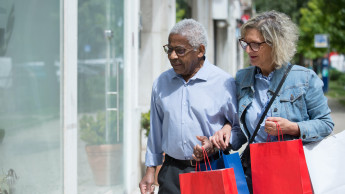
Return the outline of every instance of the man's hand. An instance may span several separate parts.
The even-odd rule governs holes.
[[[153,182],[154,184],[154,179],[156,167],[147,167],[146,173],[144,177],[142,179],[139,184],[139,189],[140,187],[141,194],[149,194],[154,193],[154,189],[155,189]]]
[[[218,131],[212,136],[209,138],[213,145],[214,146],[219,149],[224,150],[228,147],[231,133],[231,125],[228,123],[226,123],[223,127],[223,128]]]
[[[203,160],[203,152],[202,147],[204,148],[207,153],[207,155],[210,155],[214,153],[213,145],[212,144],[210,140],[205,136],[196,136],[199,141],[201,141],[201,145],[203,146],[198,145],[194,146],[193,154],[193,158],[197,161],[199,161]]]

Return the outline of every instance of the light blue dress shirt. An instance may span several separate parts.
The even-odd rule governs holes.
[[[250,136],[252,136],[260,119],[262,115],[265,110],[270,98],[268,94],[268,89],[272,78],[274,73],[274,71],[270,73],[267,77],[262,75],[262,74],[259,68],[257,68],[257,72],[255,75],[255,81],[254,88],[256,92],[254,94],[254,98],[251,104],[248,108],[247,113],[245,116],[245,120]],[[271,108],[270,108],[260,126],[260,128],[255,138],[254,139],[254,143],[259,142],[266,142],[268,134],[265,131],[265,121],[267,118],[272,116],[272,112]],[[277,136],[270,136],[270,141],[275,141],[277,140]]]
[[[176,159],[183,160],[188,160],[192,159],[193,149],[194,145],[201,143],[195,136],[212,136],[216,131],[220,130],[228,120],[233,128],[239,130],[237,110],[236,89],[235,81],[229,74],[205,60],[202,68],[187,82],[172,69],[162,73],[153,83],[151,98],[151,118],[150,133],[148,139],[145,166],[156,166],[162,164],[163,152]]]

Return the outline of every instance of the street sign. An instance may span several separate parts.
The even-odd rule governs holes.
[[[328,35],[326,34],[315,34],[314,37],[314,47],[317,48],[328,48],[329,44],[328,46]]]

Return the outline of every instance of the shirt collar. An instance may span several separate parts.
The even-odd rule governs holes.
[[[275,71],[275,70],[271,72],[268,76],[264,76],[262,73],[260,68],[256,67],[256,71],[255,78],[264,79],[270,81],[271,81],[272,78]]]

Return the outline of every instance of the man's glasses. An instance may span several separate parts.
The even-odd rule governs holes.
[[[177,46],[179,47],[169,47],[168,44],[166,45],[164,45],[163,48],[165,52],[169,55],[171,55],[174,50],[176,54],[176,55],[180,57],[184,56],[185,55],[189,52],[193,50],[194,49],[188,49],[181,47]]]
[[[266,43],[265,41],[263,42],[258,43],[254,42],[250,42],[250,43],[247,42],[242,39],[239,39],[239,42],[241,46],[245,51],[248,45],[254,52],[256,52],[260,50],[260,48],[261,44]]]

